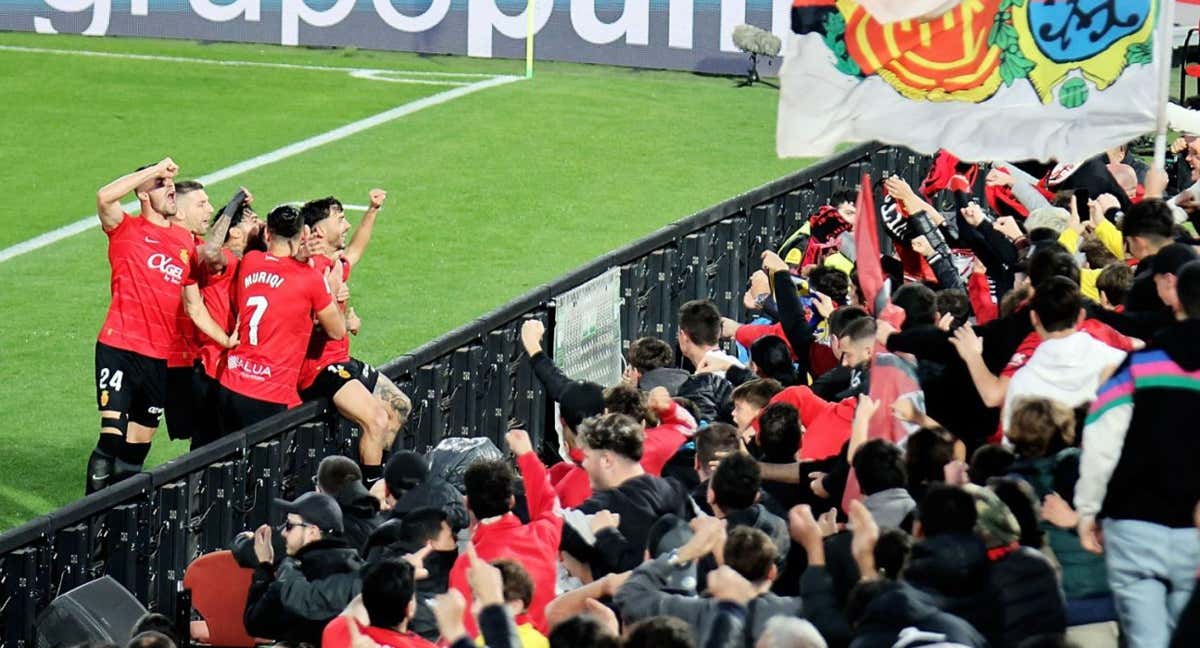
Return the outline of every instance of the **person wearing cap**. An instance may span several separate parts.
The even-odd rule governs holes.
[[[977,515],[975,532],[984,542],[991,565],[990,580],[1003,611],[1003,646],[1017,646],[1029,638],[1042,635],[1062,635],[1066,629],[1065,599],[1054,567],[1047,558],[1035,549],[1018,544],[1022,529],[1011,511],[992,490],[973,484],[966,484],[962,487],[974,498]]]
[[[431,474],[427,460],[418,453],[408,450],[401,450],[391,455],[384,469],[384,477],[373,491],[381,500],[383,508],[388,511],[387,516],[393,519],[403,519],[409,512],[424,508],[432,508],[444,510],[451,528],[456,533],[468,526],[469,521],[461,492],[440,475]]]
[[[362,473],[357,463],[343,455],[332,455],[323,459],[318,466],[316,480],[316,492],[327,494],[336,500],[341,510],[344,530],[343,537],[350,546],[361,551],[364,547],[369,536],[382,522],[380,514],[380,502],[370,494],[363,484]]]
[[[1177,321],[1155,335],[1155,347],[1131,353],[1112,378],[1102,385],[1087,417],[1084,429],[1079,477],[1073,501],[1079,518],[1077,532],[1085,549],[1104,555],[1122,629],[1132,648],[1167,645],[1179,615],[1195,586],[1195,573],[1200,563],[1200,540],[1193,526],[1193,510],[1200,497],[1200,441],[1195,428],[1200,415],[1200,270],[1200,260],[1182,264],[1169,283],[1173,284],[1173,308]]]
[[[288,516],[281,527],[288,556],[275,565],[271,526],[261,525],[254,534],[254,548],[258,564],[255,568],[244,613],[246,631],[253,636],[276,640],[319,644],[325,624],[341,613],[360,590],[359,570],[362,564],[357,552],[341,537],[344,529],[341,511],[335,499],[323,493],[308,492],[293,501],[275,500],[276,507]]]

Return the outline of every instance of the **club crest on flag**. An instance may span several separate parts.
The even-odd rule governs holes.
[[[1061,106],[1072,109],[1083,105],[1090,94],[1084,79],[1101,92],[1115,82],[1128,66],[1151,64],[1155,0],[964,0],[940,14],[882,23],[862,3],[851,0],[794,0],[792,30],[799,34],[819,32],[834,58],[837,71],[860,79],[876,75],[908,100],[981,103],[992,97],[1002,86],[1029,83],[1043,104],[1053,102],[1057,90]]]

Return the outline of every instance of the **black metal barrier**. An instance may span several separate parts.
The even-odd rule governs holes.
[[[379,368],[413,399],[413,411],[395,446],[423,451],[449,436],[488,436],[503,448],[502,436],[510,419],[525,422],[536,445],[553,425],[553,409],[522,353],[518,331],[524,319],[539,318],[553,331],[554,296],[581,285],[614,267],[621,268],[623,345],[646,334],[674,342],[677,310],[688,299],[710,297],[725,315],[737,319],[745,315],[740,294],[761,252],[779,245],[839,187],[857,187],[865,170],[875,178],[898,173],[915,186],[928,170],[929,159],[898,149],[863,144],[665,227],[530,292],[480,318],[435,339]],[[94,578],[110,574],[150,608],[173,618],[187,612],[180,596],[185,568],[195,556],[224,547],[236,532],[282,522],[272,500],[310,490],[318,461],[333,453],[356,457],[358,431],[341,423],[326,401],[307,403],[0,535],[0,646],[33,647],[35,619],[54,597]]]

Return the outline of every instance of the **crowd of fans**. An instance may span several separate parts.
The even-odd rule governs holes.
[[[838,192],[747,279],[745,322],[724,317],[710,300],[687,301],[679,310],[677,339],[639,338],[630,344],[622,380],[611,386],[576,380],[557,367],[542,347],[545,327],[531,319],[520,329],[527,360],[560,413],[559,436],[538,449],[522,429],[506,433],[508,457],[475,459],[459,480],[431,471],[428,458],[410,451],[330,457],[321,462],[315,491],[278,504],[288,516],[280,530],[264,526],[236,537],[231,548],[240,565],[253,572],[242,621],[250,635],[274,642],[328,646],[634,648],[1189,646],[1200,645],[1200,602],[1193,594],[1200,557],[1199,437],[1191,432],[1200,405],[1200,266],[1194,222],[1200,222],[1200,142],[1177,141],[1171,169],[1149,169],[1123,146],[1077,166],[994,163],[984,170],[940,153],[929,175],[916,190],[898,176],[885,179],[879,213],[866,213],[853,192]],[[310,245],[285,236],[303,231],[277,209],[268,219],[268,253],[298,260],[297,278]],[[301,309],[306,323],[336,340],[338,320],[327,321],[332,285]],[[225,328],[190,318],[218,341],[236,322],[241,346],[254,329],[236,297]],[[881,259],[862,257],[862,232],[880,222],[890,237]],[[171,646],[173,629],[167,623],[133,638],[138,646]],[[969,195],[977,173],[987,173],[983,195]],[[394,436],[406,410],[380,426]],[[326,210],[303,220],[319,230]]]

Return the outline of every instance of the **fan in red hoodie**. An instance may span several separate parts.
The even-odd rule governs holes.
[[[771,399],[771,403],[785,402],[797,407],[804,429],[800,451],[800,461],[824,459],[839,453],[843,444],[849,439],[856,401],[852,396],[837,402],[827,401],[814,394],[808,386],[793,386],[785,389]]]
[[[627,415],[645,424],[655,416],[659,425],[644,428],[643,455],[639,462],[646,473],[661,477],[662,469],[675,453],[697,432],[697,423],[687,411],[673,401],[665,387],[655,387],[645,399],[640,391],[633,386],[619,385],[608,389],[605,394],[605,413],[618,413]]]
[[[563,524],[558,499],[550,485],[546,470],[534,452],[528,433],[515,429],[506,435],[509,447],[516,456],[524,484],[530,522],[524,525],[511,511],[514,501],[513,476],[507,464],[500,460],[476,462],[467,471],[464,478],[467,506],[474,526],[471,541],[479,558],[489,562],[501,558],[509,558],[524,566],[534,583],[534,591],[529,610],[530,619],[537,630],[543,634],[548,631],[544,608],[555,596],[559,547]],[[471,558],[465,554],[459,556],[451,570],[449,584],[464,596],[470,610],[471,590],[466,577]],[[475,621],[468,612],[464,617],[464,624],[471,635],[477,634]]]

